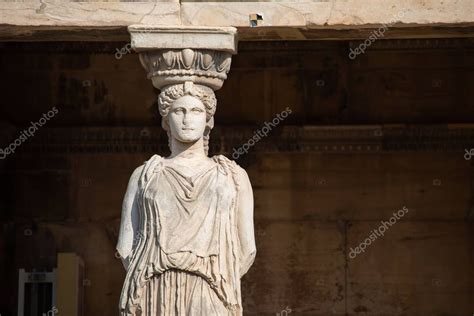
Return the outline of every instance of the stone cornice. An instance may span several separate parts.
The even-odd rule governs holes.
[[[360,45],[361,41],[354,40],[346,42],[334,41],[253,41],[247,41],[239,42],[238,49],[240,54],[244,53],[251,54],[265,52],[277,55],[292,53],[298,54],[319,51],[324,51],[354,48]],[[118,48],[126,45],[127,41],[119,42],[63,42],[58,41],[45,43],[37,42],[18,42],[0,43],[0,47],[4,53],[16,53],[20,51],[23,53],[80,53],[111,54]],[[474,49],[474,38],[447,38],[443,39],[392,39],[374,42],[370,48],[371,51],[382,50],[401,50],[416,49],[431,50],[448,49],[452,50],[465,49]]]
[[[411,151],[417,152],[434,151],[457,152],[464,154],[464,149],[474,147],[474,125],[457,125],[416,126],[412,127],[402,125],[336,126],[282,126],[276,128],[250,148],[250,153],[289,152],[352,153],[369,153]],[[140,153],[168,153],[167,136],[160,127],[91,127],[89,128],[44,128],[34,137],[19,148],[18,153],[55,154]],[[262,127],[216,127],[211,134],[210,153],[231,153],[233,149],[241,146],[254,136],[256,131]]]
[[[27,1],[0,1],[0,20],[3,26],[0,32],[0,40],[63,40],[67,41],[80,40],[104,41],[119,40],[127,40],[126,27],[138,23],[145,25],[157,24],[166,25],[232,26],[238,27],[242,40],[268,39],[285,40],[368,38],[366,30],[376,29],[381,25],[390,23],[390,30],[385,37],[472,37],[474,22],[474,2],[470,0],[426,0],[421,4],[417,1],[379,0],[356,0],[334,1],[321,0],[307,1],[257,2],[232,2],[224,1],[202,2],[172,0],[168,1],[143,1],[137,2],[119,1],[85,1],[59,0],[43,2],[29,0]],[[263,27],[249,28],[249,16],[253,13],[263,13]]]

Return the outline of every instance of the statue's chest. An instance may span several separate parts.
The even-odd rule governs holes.
[[[211,168],[196,176],[190,177],[181,174],[170,168],[164,168],[156,174],[150,182],[145,192],[144,201],[149,207],[158,208],[159,216],[167,218],[184,217],[196,217],[209,216],[209,213],[215,213],[219,216],[222,212],[227,212],[231,209],[236,197],[236,191],[235,186],[230,176],[219,172],[217,168]]]
[[[225,175],[216,168],[212,168],[200,178],[194,178],[192,182],[171,170],[163,169],[155,175],[147,186],[144,197],[144,201],[147,213],[156,219],[159,229],[157,230],[159,243],[163,250],[167,253],[190,251],[204,257],[213,254],[218,254],[218,242],[221,236],[232,223],[236,194],[235,186],[230,175]]]

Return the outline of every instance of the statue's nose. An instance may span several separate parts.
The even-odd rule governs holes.
[[[190,120],[189,116],[185,113],[183,117],[183,124],[185,125],[189,125],[190,121]]]

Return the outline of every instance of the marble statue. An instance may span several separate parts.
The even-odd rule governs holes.
[[[256,253],[253,222],[253,192],[247,173],[234,162],[221,155],[208,157],[209,135],[214,123],[214,115],[217,103],[213,89],[196,79],[187,81],[183,76],[183,81],[160,86],[161,92],[158,98],[159,111],[162,117],[162,126],[168,135],[171,155],[167,157],[155,155],[135,170],[131,176],[123,203],[120,232],[117,248],[127,272],[119,303],[120,315],[154,316],[158,315],[209,316],[242,315],[242,306],[240,280],[253,263]]]

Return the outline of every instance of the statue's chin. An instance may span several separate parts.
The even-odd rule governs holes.
[[[176,141],[180,142],[178,143],[187,144],[194,143],[200,139],[200,137],[194,138],[196,137],[179,137],[181,138],[176,138]]]

